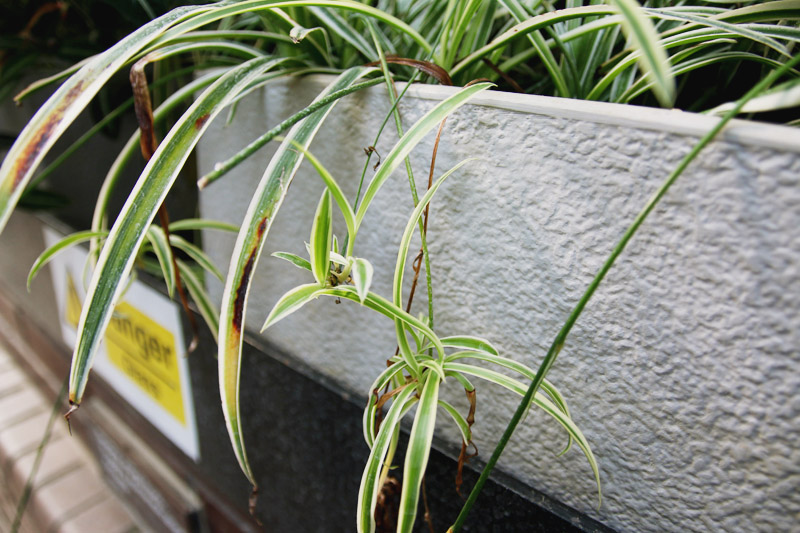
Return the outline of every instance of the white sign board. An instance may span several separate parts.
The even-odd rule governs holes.
[[[93,370],[187,455],[196,461],[200,456],[188,364],[180,319],[180,310],[176,304],[158,292],[138,281],[134,281],[127,290],[122,300],[116,307],[111,321],[93,363]],[[70,346],[75,346],[77,326],[89,276],[86,264],[88,253],[84,247],[74,246],[57,254],[50,264],[64,341]],[[44,228],[45,245],[51,246],[63,237],[55,230]]]

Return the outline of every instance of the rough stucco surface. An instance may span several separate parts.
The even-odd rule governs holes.
[[[603,502],[598,511],[590,468],[577,447],[559,459],[565,433],[542,413],[532,413],[517,432],[498,466],[526,483],[621,531],[791,531],[800,519],[800,276],[800,156],[762,142],[747,150],[736,142],[717,142],[692,165],[642,227],[585,310],[549,376],[569,401],[574,418],[593,446],[601,471]],[[475,334],[491,340],[505,355],[535,367],[573,306],[634,216],[696,139],[655,126],[635,130],[619,127],[617,119],[576,120],[554,99],[557,109],[530,114],[483,105],[466,106],[448,120],[437,160],[437,176],[467,156],[482,157],[449,180],[434,199],[430,223],[430,245],[435,292],[436,328],[440,335]],[[370,385],[395,350],[393,324],[349,302],[317,301],[265,332],[269,341],[365,398]],[[257,332],[273,303],[290,287],[311,281],[309,274],[269,256],[275,249],[303,254],[322,181],[304,163],[275,222],[257,271],[246,318],[249,329]],[[341,101],[311,147],[352,198],[364,161],[363,148],[373,144],[376,127],[389,109],[383,88]],[[217,121],[198,152],[201,173],[311,99],[321,85],[278,84],[242,103],[231,126]],[[377,197],[358,236],[356,255],[367,257],[375,267],[374,291],[389,297],[397,243],[412,207],[405,174],[398,171]],[[203,215],[239,223],[274,146],[267,148],[202,194]],[[486,458],[518,401],[513,395],[478,381],[476,443]],[[400,106],[406,128],[434,105],[431,88],[420,91],[429,97]],[[422,143],[412,158],[419,188],[425,185],[433,136]],[[220,265],[227,265],[233,240],[207,235],[206,245]],[[445,395],[463,409],[467,405],[456,383],[447,382]],[[457,431],[442,417],[439,434],[457,446]],[[385,157],[397,136],[387,134],[376,147]],[[634,108],[599,107],[626,120]],[[655,112],[655,121],[682,122],[670,112]],[[776,134],[793,142],[795,131],[770,129]],[[211,287],[217,299],[222,285]]]

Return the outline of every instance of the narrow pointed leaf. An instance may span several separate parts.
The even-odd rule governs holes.
[[[800,105],[800,83],[794,80],[767,91],[763,94],[752,99],[739,109],[739,113],[756,113],[788,108]],[[718,106],[707,112],[710,114],[717,115],[721,115],[729,111],[735,107],[736,102],[730,102]]]
[[[439,406],[443,408],[451,417],[458,427],[463,442],[468,443],[471,441],[472,434],[469,425],[464,417],[458,412],[456,408],[444,400],[439,399]]]
[[[510,359],[494,355],[477,352],[466,351],[450,354],[445,359],[446,362],[454,361],[465,358],[469,358],[481,360],[515,371],[521,376],[531,380],[535,377],[535,372],[530,368],[525,365]],[[569,417],[569,411],[567,405],[563,397],[553,384],[546,379],[544,379],[540,388],[546,392],[561,410]]]
[[[402,378],[402,372],[407,367],[403,361],[398,361],[385,369],[372,384],[369,390],[369,400],[364,412],[363,419],[363,429],[366,443],[371,449],[373,445],[375,425],[376,411],[375,407],[380,391],[390,385],[393,379],[399,372]]]
[[[172,298],[174,294],[175,284],[175,269],[172,260],[172,253],[170,247],[163,229],[157,226],[151,225],[148,230],[146,236],[152,247],[161,268],[162,276],[166,285],[169,297]]]
[[[402,305],[402,293],[403,277],[411,238],[424,209],[429,203],[438,189],[445,180],[460,167],[471,160],[467,159],[458,164],[440,177],[428,190],[425,195],[421,198],[408,221],[402,237],[398,253],[393,281],[393,302],[398,307]],[[396,337],[401,354],[413,369],[414,357],[406,337],[405,327],[400,320],[395,320]],[[403,138],[409,138],[415,127],[425,121],[425,116]],[[367,205],[368,198],[366,194],[362,208]],[[378,179],[377,174],[371,185],[375,184]],[[434,114],[435,109],[428,114]],[[383,164],[388,165],[388,161]],[[382,170],[386,167],[381,166]]]
[[[356,258],[351,271],[353,282],[361,302],[363,304],[369,291],[371,285],[373,274],[373,268],[370,262],[362,258]]]
[[[235,233],[239,231],[239,227],[235,225],[219,221],[204,219],[184,219],[169,223],[169,230],[171,234],[180,231],[194,231],[206,229],[212,229]]]
[[[239,409],[239,383],[243,326],[245,322],[247,300],[250,288],[250,282],[268,233],[303,157],[292,145],[292,140],[306,149],[335,104],[335,100],[316,111],[293,126],[271,160],[255,192],[246,214],[233,251],[227,277],[220,314],[219,347],[219,381],[223,412],[234,452],[243,471],[255,486],[255,480],[247,459],[241,428]],[[374,69],[358,67],[344,72],[325,89],[314,101],[319,100],[338,90],[351,86]]]
[[[274,306],[261,329],[262,332],[284,318],[298,310],[304,305],[310,301],[317,298],[324,292],[325,288],[316,283],[301,285],[292,289],[283,295]]]
[[[702,26],[706,26],[722,30],[731,35],[737,36],[757,42],[771,48],[786,57],[791,57],[786,47],[779,42],[763,32],[749,28],[742,24],[734,24],[718,20],[712,17],[706,17],[685,13],[678,13],[674,11],[653,9],[645,12],[651,13],[659,18],[669,20],[677,20],[685,22],[693,22]],[[694,24],[685,26],[688,28],[693,28]]]
[[[636,0],[611,0],[612,4],[618,8],[620,13],[623,17],[623,30],[635,49],[641,52],[639,59],[640,66],[653,83],[652,90],[663,107],[671,109],[675,98],[675,82],[666,53],[660,41],[658,34],[649,18],[644,12]]]
[[[534,404],[557,421],[568,433],[571,438],[577,443],[583,452],[593,472],[598,492],[598,502],[601,498],[601,488],[597,463],[588,442],[576,424],[558,407],[542,393],[537,391],[532,400]],[[526,393],[527,387],[517,380],[508,377],[491,370],[470,365],[449,362],[445,364],[446,370],[473,375],[502,386],[522,396]]]
[[[339,253],[331,252],[330,255],[330,261],[340,265],[346,266],[350,264],[351,261],[346,258],[340,254]]]
[[[433,47],[417,31],[404,22],[379,9],[359,2],[348,0],[297,0],[285,1],[263,0],[247,0],[238,2],[223,2],[213,6],[204,13],[174,27],[159,40],[157,44],[169,41],[175,37],[222,19],[245,13],[255,13],[266,10],[276,10],[294,7],[317,7],[341,9],[362,14],[395,28],[409,37],[421,46],[426,53],[432,53]]]
[[[402,291],[404,272],[409,250],[410,242],[419,219],[422,213],[433,197],[441,185],[447,178],[464,165],[474,160],[474,158],[470,158],[459,163],[446,172],[439,178],[434,183],[420,200],[408,220],[401,239],[396,262],[393,283],[393,302],[398,306],[402,304]],[[367,200],[365,195],[365,201],[362,206],[366,204]]]
[[[310,262],[312,266],[312,272],[315,278],[320,285],[325,285],[330,272],[330,256],[332,240],[332,222],[331,203],[329,190],[326,188],[321,197],[313,222],[310,240],[311,246]]]
[[[421,485],[427,465],[434,432],[438,404],[439,376],[434,373],[428,373],[421,395],[410,437],[405,459],[401,497],[397,528],[397,532],[408,533],[412,531],[416,517]]]
[[[215,265],[213,261],[202,249],[183,238],[178,235],[170,234],[169,241],[171,246],[180,250],[187,254],[196,264],[213,275],[221,281],[224,281],[224,277],[219,268]]]
[[[286,252],[273,252],[272,256],[288,261],[298,267],[305,270],[312,271],[311,263],[307,260],[297,255]]]
[[[224,162],[217,163],[212,171],[203,176],[198,182],[198,186],[201,190],[220,178],[256,152],[262,147],[283,132],[298,122],[334,101],[345,96],[380,83],[382,79],[378,78],[353,85],[340,90],[329,93],[322,99],[318,99],[310,105],[296,113],[260,136]]]
[[[514,40],[531,32],[571,20],[581,18],[617,14],[613,7],[602,5],[591,5],[557,10],[533,17],[510,28],[482,47],[474,51],[460,61],[449,73],[454,76],[476,61],[488,56],[495,50],[501,49]]]
[[[36,169],[52,146],[111,76],[130,60],[145,46],[155,39],[171,26],[196,13],[207,11],[209,6],[191,6],[177,8],[143,26],[103,53],[93,57],[77,72],[62,84],[39,110],[20,134],[0,166],[0,231],[1,233],[13,209]]]
[[[475,336],[464,335],[460,336],[441,337],[441,341],[444,347],[449,348],[456,348],[473,351],[495,356],[499,355],[498,351],[488,340]]]
[[[444,348],[439,339],[426,323],[407,313],[403,309],[380,296],[370,291],[362,304],[392,319],[399,320],[411,327],[419,329],[432,343],[440,357],[444,357]],[[361,302],[360,298],[357,293],[355,287],[341,285],[336,287],[323,289],[322,294],[330,296],[345,298],[357,302]],[[408,366],[415,368],[418,366],[415,360]]]
[[[314,155],[304,147],[293,141],[292,144],[293,148],[301,152],[312,165],[325,183],[343,215],[351,241],[355,238],[356,225],[354,212],[345,194],[336,180]],[[338,245],[333,246],[334,252],[338,253]]]
[[[107,230],[107,211],[114,190],[129,161],[140,154],[140,132],[137,128],[115,159],[105,176],[95,206],[91,226],[93,230]],[[188,98],[192,98],[199,92],[215,81],[221,76],[221,72],[216,71],[202,76],[186,85],[174,93],[161,104],[154,112],[154,123],[158,124],[167,116],[169,112]],[[93,241],[91,256],[95,257],[99,251],[99,244]],[[180,224],[180,220],[172,224]]]
[[[107,239],[88,289],[78,328],[79,333],[72,361],[70,376],[70,401],[79,405],[85,388],[94,355],[110,320],[113,309],[124,288],[122,282],[130,273],[136,253],[155,214],[200,136],[227,102],[253,78],[274,64],[274,60],[260,58],[251,60],[228,72],[208,88],[186,112],[168,134],[144,170],[131,193]]]
[[[218,332],[219,314],[210,297],[204,287],[202,282],[193,269],[181,260],[176,260],[178,267],[183,282],[188,291],[190,296],[195,303],[200,314],[209,328],[216,342]]]
[[[27,288],[30,292],[31,283],[40,270],[42,268],[53,259],[55,255],[73,246],[93,239],[107,236],[108,232],[104,231],[92,231],[88,230],[74,233],[65,237],[41,253],[32,266],[27,279]]]
[[[369,61],[373,61],[377,60],[377,55],[374,50],[359,32],[349,24],[347,20],[338,13],[337,11],[321,7],[311,7],[310,11],[325,24],[325,26],[338,35],[356,49]]]
[[[374,511],[379,491],[380,473],[381,467],[396,427],[399,422],[407,402],[411,399],[416,390],[414,386],[407,386],[394,400],[384,420],[372,446],[371,452],[363,473],[358,496],[357,515],[357,533],[373,533],[375,528]]]
[[[356,230],[360,225],[367,210],[377,192],[393,171],[400,165],[415,146],[435,127],[446,117],[457,109],[465,104],[475,95],[494,86],[493,84],[484,82],[464,88],[440,103],[418,120],[402,137],[383,161],[366,191],[356,214]]]
[[[563,74],[563,69],[558,63],[546,43],[539,30],[533,30],[527,36],[534,49],[539,56],[562,97],[569,97],[569,92],[566,81]],[[498,0],[507,9],[518,23],[524,22],[529,16],[525,9],[518,0]]]

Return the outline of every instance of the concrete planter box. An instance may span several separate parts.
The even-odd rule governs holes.
[[[569,401],[574,418],[589,439],[600,464],[604,501],[598,510],[590,468],[578,450],[556,458],[565,438],[561,429],[535,411],[520,428],[499,464],[501,470],[619,531],[790,531],[800,512],[800,305],[800,186],[800,132],[784,127],[735,122],[684,174],[634,238],[579,320],[550,376]],[[437,176],[470,155],[483,158],[452,177],[434,199],[429,226],[437,331],[442,335],[471,333],[489,338],[505,355],[535,367],[586,286],[641,207],[715,119],[685,113],[489,92],[451,116],[444,133],[437,163]],[[353,304],[320,299],[266,332],[265,342],[330,379],[354,397],[366,399],[369,385],[395,349],[392,323]],[[255,276],[247,314],[248,329],[257,332],[273,303],[290,287],[311,281],[308,274],[268,255],[277,249],[302,254],[323,182],[304,163],[273,226]],[[310,148],[354,198],[365,152],[389,107],[382,87],[341,101]],[[326,83],[322,77],[274,84],[242,101],[231,126],[216,121],[197,151],[200,174],[311,100]],[[399,170],[378,196],[362,227],[355,254],[369,259],[375,267],[374,291],[388,297],[398,241],[412,206],[406,178]],[[201,194],[202,215],[239,224],[274,144]],[[517,397],[476,380],[479,401],[474,437],[483,457],[487,457],[516,405]],[[455,89],[418,85],[400,107],[407,126]],[[204,245],[221,266],[227,266],[234,239],[209,232]],[[433,136],[412,157],[419,188],[425,186]],[[454,454],[458,444],[457,431],[442,418],[441,446]],[[384,156],[396,140],[389,127],[376,148]],[[446,397],[463,406],[463,390],[448,382]],[[222,285],[209,279],[213,294],[219,299]],[[245,436],[255,422],[243,420]]]

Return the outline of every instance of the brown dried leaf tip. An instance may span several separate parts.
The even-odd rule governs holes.
[[[462,439],[462,445],[458,460],[457,472],[455,480],[456,492],[462,497],[460,490],[463,480],[463,468],[466,463],[470,459],[477,456],[479,452],[477,447],[472,440],[465,442]],[[470,430],[475,420],[476,402],[476,391],[474,390],[465,390],[466,395],[470,404],[470,408],[466,420]],[[468,455],[467,450],[470,445],[475,449],[474,453]]]
[[[258,500],[258,495],[259,491],[257,486],[254,485],[250,494],[248,504],[249,513],[258,524],[260,527],[262,524],[258,519],[255,514],[255,512]]]

